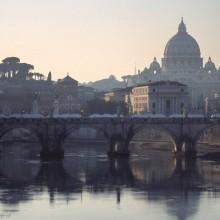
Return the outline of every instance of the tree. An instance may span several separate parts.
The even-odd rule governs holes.
[[[0,65],[1,77],[6,78],[11,78],[15,77],[15,76],[17,73],[19,69],[19,67],[20,59],[16,57],[8,57],[4,59]]]
[[[40,73],[36,72],[30,72],[29,74],[28,72],[28,77],[31,79],[37,80],[41,80],[44,79],[44,75]]]
[[[50,82],[52,81],[52,75],[50,71],[48,74],[47,81]]]
[[[2,62],[6,64],[11,64],[20,63],[20,59],[16,57],[8,57],[2,60]]]
[[[15,79],[13,78],[19,79],[23,79],[23,80],[27,79],[30,70],[34,69],[34,66],[30,64],[24,63],[20,63],[20,59],[16,57],[8,57],[4,59],[0,65],[0,78],[5,79]],[[43,76],[39,75],[40,78]]]
[[[34,69],[34,66],[30,64],[24,63],[20,63],[19,66],[19,70],[17,76],[18,78],[23,80],[27,79],[27,77],[29,73],[29,71]]]

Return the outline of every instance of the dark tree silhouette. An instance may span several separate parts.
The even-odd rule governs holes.
[[[44,79],[44,75],[40,73],[35,72],[32,72],[28,73],[28,75],[30,79],[39,80],[43,80]]]
[[[2,64],[0,64],[0,70],[2,74],[2,77],[7,78],[11,78],[15,77],[15,76],[17,73],[19,69],[19,67],[20,59],[16,57],[9,57],[5,58],[2,62]]]
[[[19,79],[25,80],[25,78],[26,80],[29,73],[30,70],[34,69],[34,66],[30,64],[24,63],[20,63],[19,68],[18,74],[17,74]]]
[[[3,60],[2,59],[2,63],[0,63],[0,78],[3,79],[19,79],[23,80],[27,79],[29,74],[30,70],[34,69],[34,66],[30,64],[24,63],[20,63],[20,59],[16,57],[8,57]]]
[[[47,81],[50,82],[52,81],[52,75],[50,71],[48,74]]]

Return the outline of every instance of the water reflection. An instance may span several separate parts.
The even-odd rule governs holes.
[[[158,216],[152,219],[170,219],[189,219],[194,216],[203,218],[200,213],[202,213],[199,207],[204,200],[205,192],[209,193],[205,200],[206,203],[211,198],[215,198],[216,204],[219,197],[220,164],[199,160],[192,160],[176,159],[168,152],[149,152],[144,155],[137,155],[133,156],[129,159],[108,159],[102,149],[97,146],[93,153],[91,146],[80,148],[68,148],[68,154],[62,162],[42,162],[30,152],[23,154],[17,152],[22,152],[23,146],[18,145],[15,151],[15,147],[9,148],[1,153],[0,166],[0,209],[1,213],[5,210],[13,212],[13,216],[18,217],[15,211],[20,211],[19,207],[21,207],[26,203],[31,204],[32,201],[44,200],[47,199],[51,205],[58,207],[57,201],[63,201],[74,204],[78,201],[84,202],[83,197],[85,194],[94,203],[99,198],[103,198],[103,207],[101,203],[99,208],[105,210],[106,208],[104,201],[110,198],[113,203],[117,204],[126,205],[122,210],[128,213],[132,211],[128,205],[135,207],[137,203],[141,203],[140,207],[144,207],[137,217],[142,218],[148,217],[144,210]],[[150,204],[156,208],[151,210],[147,204]],[[92,206],[87,199],[84,204]],[[114,210],[110,219],[115,215]],[[74,213],[72,213],[70,218],[74,217]],[[102,219],[106,216],[98,216]],[[50,209],[46,210],[49,214]]]

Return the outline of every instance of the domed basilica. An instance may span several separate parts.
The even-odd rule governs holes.
[[[155,57],[148,69],[147,67],[142,71],[138,70],[138,74],[124,76],[122,77],[125,82],[127,86],[133,86],[139,84],[150,82],[166,80],[173,81],[177,81],[187,85],[191,101],[191,109],[200,109],[204,103],[205,98],[209,97],[213,97],[215,93],[220,94],[220,69],[217,69],[215,65],[210,58],[204,66],[203,63],[203,59],[201,56],[200,48],[197,42],[187,31],[186,25],[184,23],[183,18],[179,24],[178,31],[168,42],[165,48],[164,52],[164,56],[162,59],[161,66]]]

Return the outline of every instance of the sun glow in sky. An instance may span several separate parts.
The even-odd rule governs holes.
[[[129,74],[134,74],[135,64],[139,70],[150,64],[154,56],[161,60],[166,43],[177,31],[178,25],[182,15],[187,26],[187,31],[198,41],[205,63],[210,55],[218,68],[220,64],[220,30],[219,26],[220,16],[220,0],[124,0],[18,0],[0,0],[1,5],[0,28],[1,26],[0,49],[0,59],[10,56],[15,56],[20,57],[21,61],[34,64],[35,70],[46,74],[52,70],[53,79],[57,79],[63,77],[68,72],[74,78],[81,82],[88,81],[92,81],[107,77],[111,74],[115,74],[119,80],[122,75]]]

